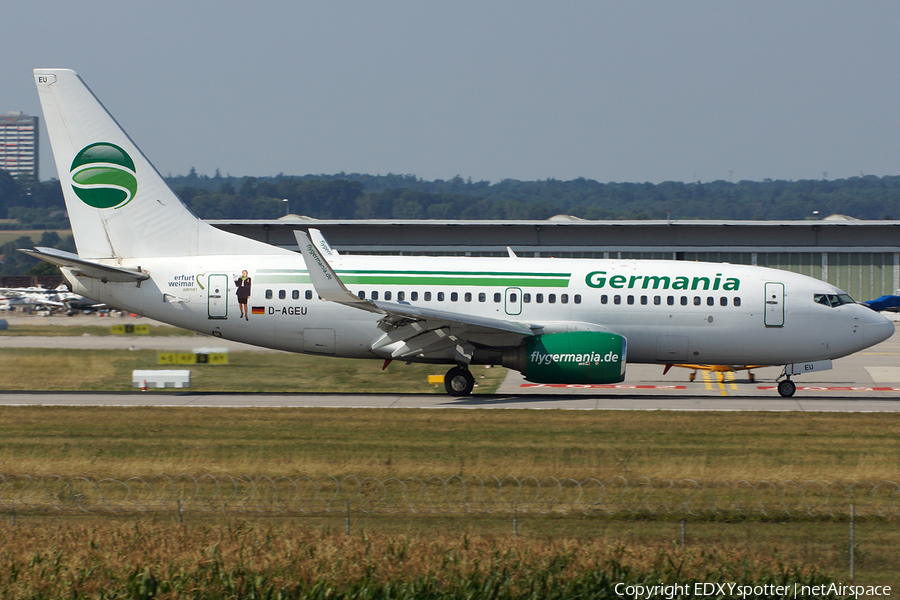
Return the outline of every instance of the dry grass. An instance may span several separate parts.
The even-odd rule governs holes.
[[[329,597],[325,590],[351,597],[405,598],[410,597],[598,597],[619,582],[732,581],[746,584],[826,581],[815,567],[794,568],[777,554],[691,547],[682,549],[665,542],[648,543],[616,539],[552,538],[528,539],[465,534],[428,533],[421,535],[367,533],[352,536],[289,525],[247,521],[179,526],[149,521],[90,521],[24,525],[0,530],[0,598],[123,597],[191,598],[250,597]]]
[[[117,325],[140,324],[133,321],[124,322],[112,319],[101,319],[108,323],[104,325],[82,325],[83,320],[75,321],[79,324],[61,326],[51,325],[40,325],[15,323],[6,330],[0,331],[0,341],[4,337],[19,337],[23,336],[44,337],[69,337],[92,336],[104,337],[114,335],[111,331],[111,327]],[[207,336],[200,336],[194,332],[168,325],[158,326],[149,326],[149,334],[133,337],[146,337],[195,336],[201,338],[206,342],[214,343],[214,338]]]
[[[229,357],[229,365],[191,365],[191,392],[255,392],[302,393],[319,392],[344,393],[362,392],[421,393],[444,392],[443,386],[435,387],[427,383],[428,374],[444,374],[447,366],[393,363],[384,371],[380,360],[357,360],[274,352],[232,352]],[[0,389],[24,391],[132,391],[131,370],[159,368],[156,351],[21,349],[0,349]],[[505,369],[475,366],[473,370],[479,385],[475,393],[490,393],[498,387],[506,373]]]
[[[702,482],[746,479],[814,479],[830,481],[900,480],[900,415],[882,414],[716,413],[540,411],[514,410],[478,411],[391,409],[266,408],[136,408],[4,407],[0,409],[0,473],[19,473],[126,477],[161,473],[281,475],[366,475],[376,477],[503,475],[576,478],[639,477],[692,478]]]

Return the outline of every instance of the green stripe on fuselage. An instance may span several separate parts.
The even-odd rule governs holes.
[[[441,276],[387,276],[339,275],[342,281],[347,284],[392,285],[439,286],[472,286],[527,287],[568,287],[568,279],[553,279],[498,277],[463,277]]]
[[[337,271],[338,275],[345,284],[358,285],[400,285],[423,286],[538,287],[568,287],[570,273],[543,273],[471,272],[393,271],[353,271]],[[311,280],[306,271],[292,270],[259,269],[254,282],[261,284],[310,284]]]

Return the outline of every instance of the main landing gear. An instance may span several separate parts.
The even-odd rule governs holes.
[[[474,377],[466,366],[457,366],[449,370],[446,374],[444,379],[444,383],[447,393],[453,396],[467,396],[471,394],[474,388],[475,382]]]

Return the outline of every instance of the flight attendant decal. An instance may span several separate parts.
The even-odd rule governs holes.
[[[240,311],[240,316],[246,320],[249,320],[249,312],[247,304],[251,291],[251,279],[248,275],[248,270],[242,270],[242,276],[234,280]]]

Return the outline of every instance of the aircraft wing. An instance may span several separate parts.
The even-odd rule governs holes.
[[[540,326],[532,326],[517,322],[463,314],[401,303],[365,300],[356,296],[349,291],[304,231],[294,231],[297,239],[315,290],[321,298],[348,306],[383,315],[380,327],[386,334],[373,342],[372,349],[377,350],[393,344],[399,344],[391,352],[391,358],[404,358],[417,354],[425,354],[443,351],[455,347],[460,361],[468,362],[475,348],[468,342],[464,333],[497,334],[511,334],[522,337],[535,335]]]
[[[82,259],[78,255],[53,248],[39,247],[32,250],[24,249],[19,249],[19,251],[39,259],[61,267],[68,267],[85,276],[107,282],[133,282],[137,283],[150,278],[149,274],[135,270],[116,267]]]

